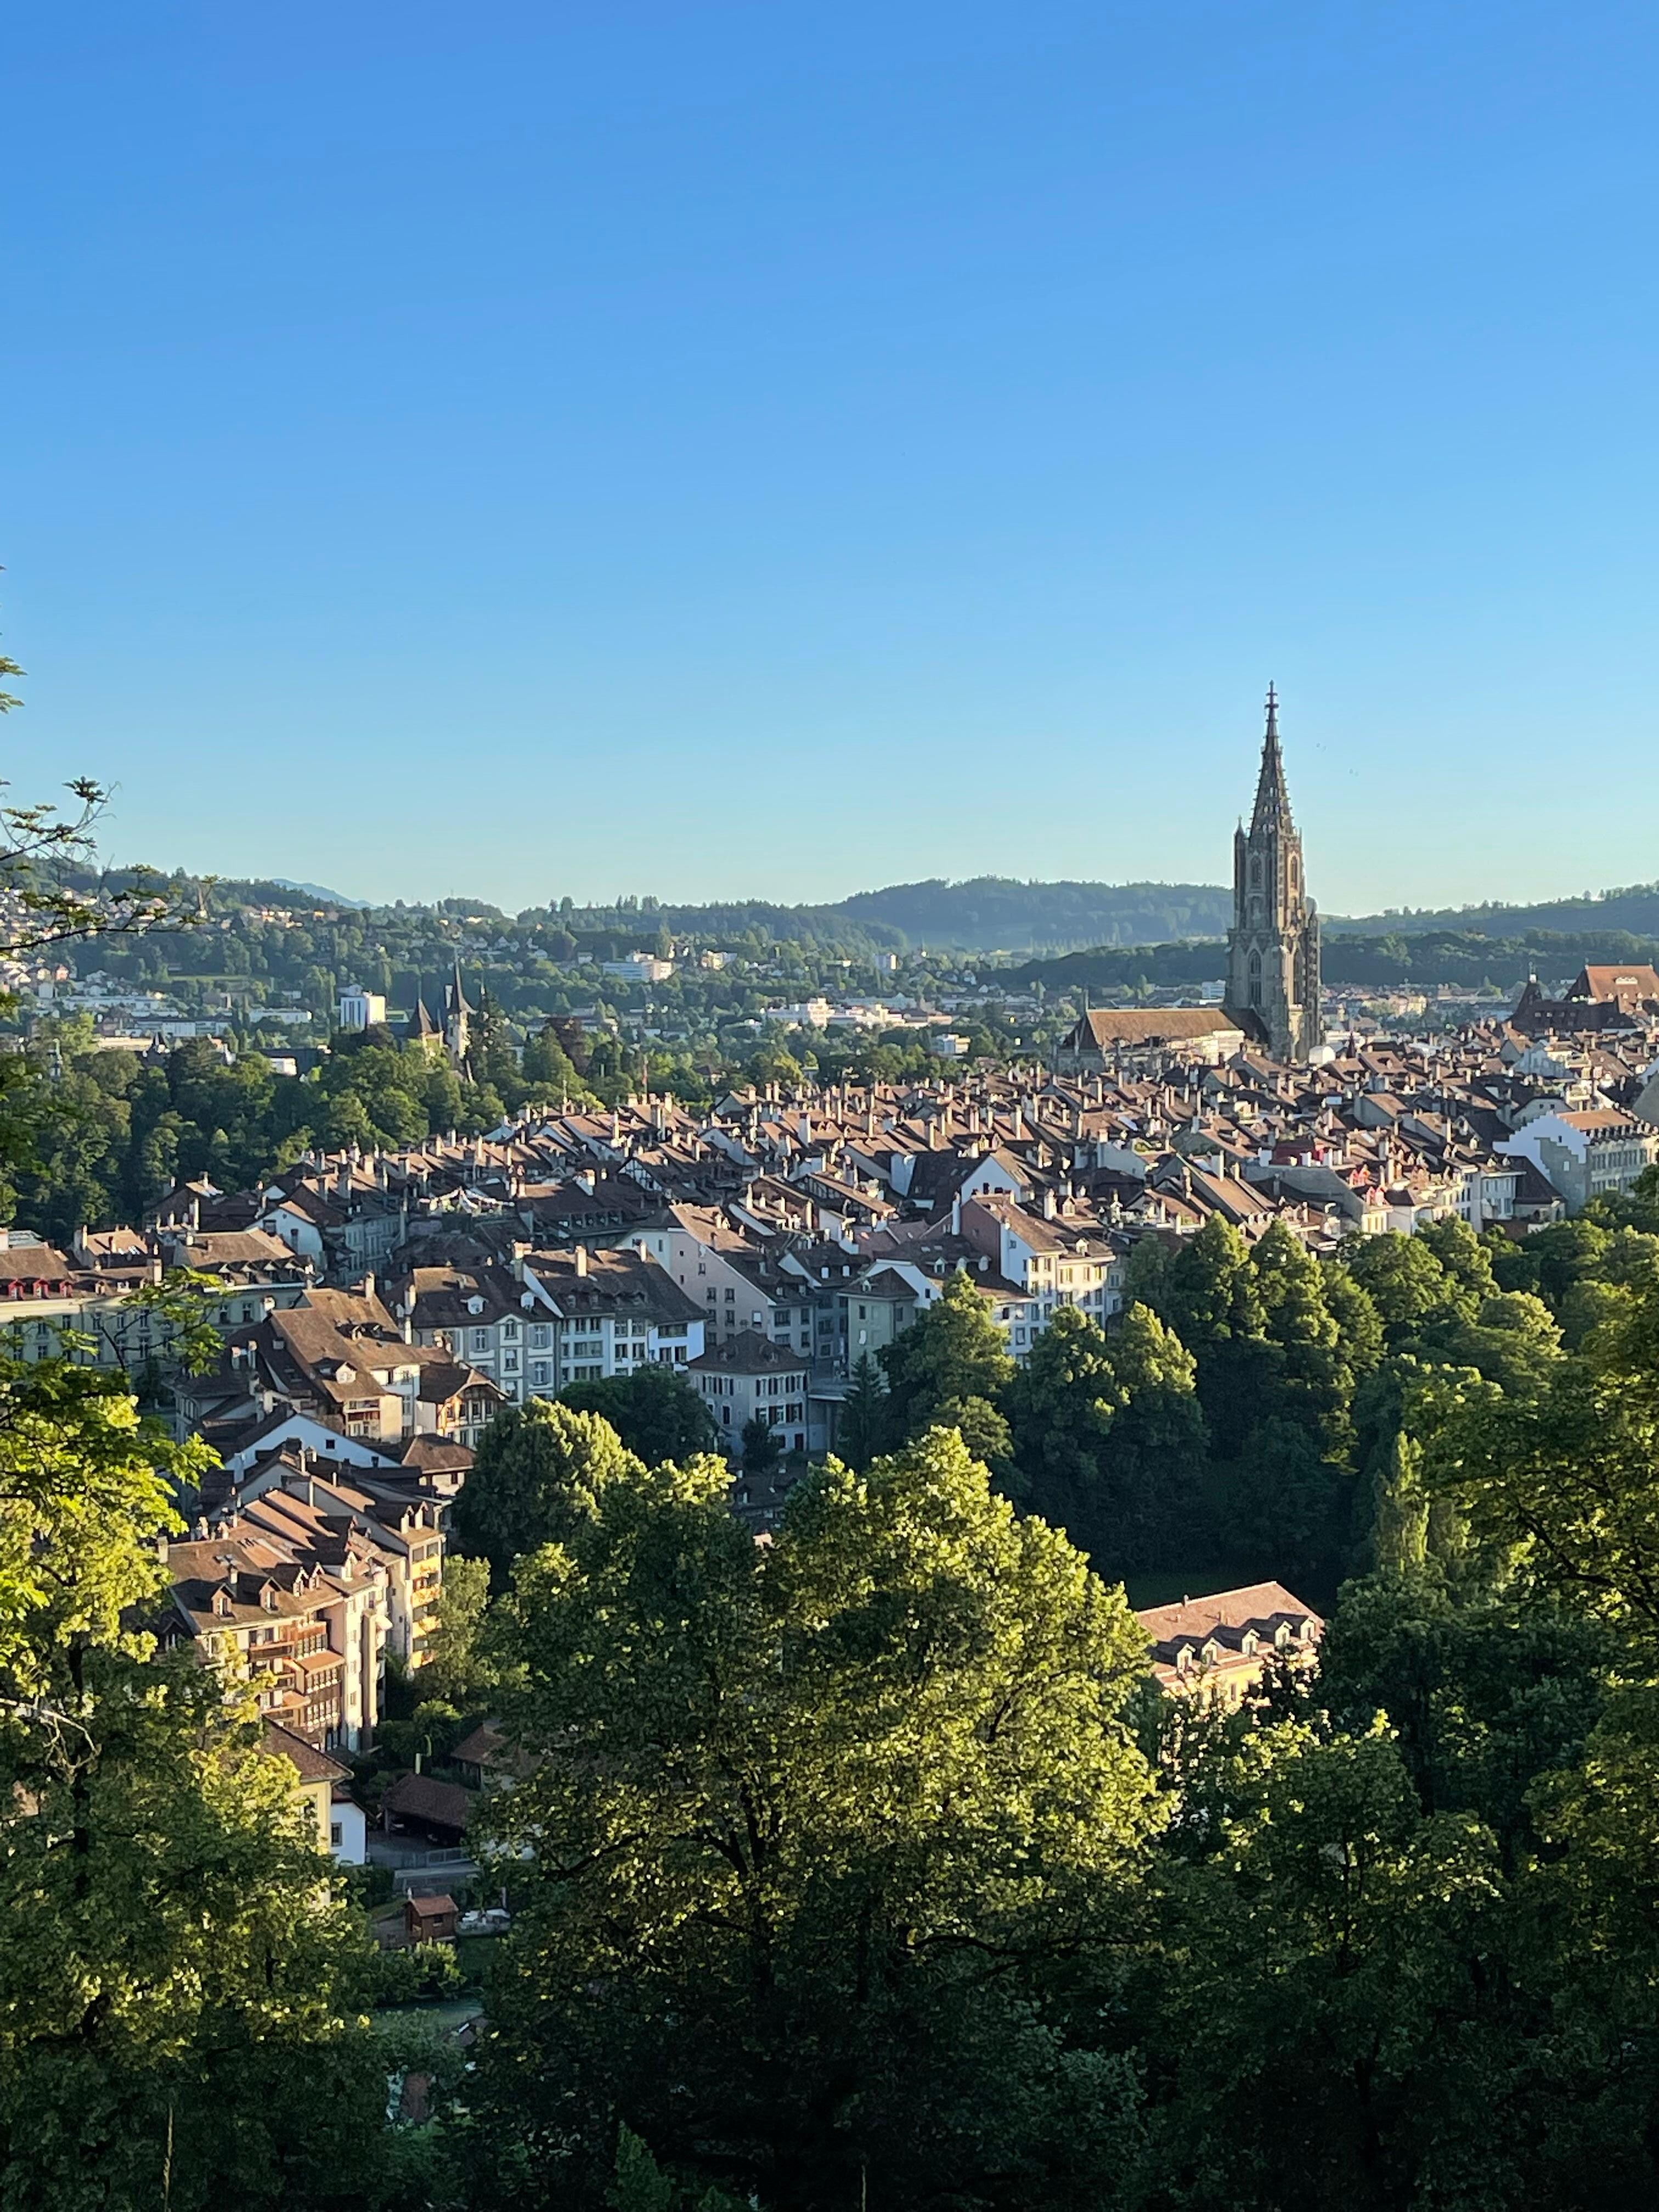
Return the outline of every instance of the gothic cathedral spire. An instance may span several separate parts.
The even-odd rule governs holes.
[[[1276,1061],[1304,1063],[1321,1038],[1319,937],[1316,908],[1306,895],[1300,837],[1294,826],[1280,750],[1276,692],[1269,686],[1260,774],[1249,829],[1236,832],[1233,926],[1228,938],[1227,1008]]]

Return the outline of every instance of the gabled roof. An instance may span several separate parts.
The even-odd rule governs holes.
[[[472,1795],[464,1789],[425,1774],[407,1773],[398,1778],[385,1792],[381,1801],[383,1808],[397,1816],[450,1827],[459,1832],[465,1828],[472,1809]]]
[[[349,1782],[352,1772],[349,1766],[276,1722],[268,1719],[264,1723],[262,1747],[267,1754],[283,1757],[295,1767],[302,1781]]]
[[[810,1354],[798,1352],[787,1345],[776,1344],[750,1329],[704,1352],[688,1364],[688,1371],[720,1371],[750,1375],[766,1375],[806,1370],[811,1365]]]
[[[1659,974],[1650,963],[1626,965],[1586,964],[1566,994],[1570,1000],[1589,1000],[1595,1002],[1628,999],[1659,1000]]]
[[[1250,1626],[1263,1626],[1281,1618],[1313,1622],[1316,1632],[1323,1629],[1322,1619],[1278,1582],[1266,1582],[1139,1612],[1136,1616],[1157,1644],[1186,1638],[1200,1644],[1217,1629],[1242,1629]]]
[[[1086,1030],[1097,1049],[1105,1050],[1116,1044],[1143,1045],[1194,1040],[1229,1033],[1243,1037],[1245,1033],[1236,1016],[1219,1006],[1194,1008],[1122,1009],[1092,1009],[1085,1014],[1072,1036]]]

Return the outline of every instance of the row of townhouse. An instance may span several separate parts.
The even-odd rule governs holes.
[[[178,1429],[229,1449],[281,1409],[308,1414],[345,1437],[376,1443],[405,1443],[422,1436],[471,1449],[504,1398],[492,1380],[444,1346],[415,1344],[380,1297],[371,1275],[354,1291],[311,1286],[298,1305],[230,1332],[221,1362],[209,1374],[176,1377],[173,1389]]]
[[[410,1340],[416,1346],[444,1350],[489,1380],[504,1403],[556,1395],[569,1383],[630,1374],[649,1362],[684,1370],[702,1352],[704,1339],[703,1311],[682,1292],[666,1270],[633,1249],[597,1250],[578,1244],[566,1250],[515,1250],[509,1263],[416,1267],[389,1285],[389,1295]]]
[[[438,1503],[366,1470],[321,1470],[306,1449],[286,1446],[256,1456],[186,1537],[165,1547],[169,1601],[159,1628],[165,1646],[187,1643],[230,1678],[247,1680],[264,1717],[320,1747],[362,1751],[370,1746],[382,1710],[386,1656],[413,1670],[425,1663],[441,1593],[444,1542]]]
[[[9,1329],[14,1353],[31,1362],[59,1356],[133,1375],[169,1359],[176,1327],[152,1300],[173,1271],[187,1269],[195,1279],[195,1315],[223,1334],[301,1301],[313,1279],[275,1240],[253,1231],[183,1243],[165,1232],[125,1230],[77,1232],[67,1254],[25,1231],[0,1228],[0,1326]]]

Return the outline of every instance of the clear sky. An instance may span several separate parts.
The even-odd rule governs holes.
[[[1062,0],[776,0],[153,4],[34,5],[7,27],[0,493],[3,643],[29,670],[4,771],[29,794],[75,771],[119,779],[114,857],[317,879],[367,896],[822,896],[931,873],[1223,880],[1273,678],[1314,892],[1330,910],[1536,895],[1659,878],[1659,17],[1650,6]]]

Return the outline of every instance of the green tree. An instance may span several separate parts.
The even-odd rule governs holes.
[[[1535,1784],[1578,1764],[1608,1705],[1621,1658],[1616,1641],[1601,1624],[1547,1597],[1535,1598],[1512,1586],[1456,1594],[1437,1572],[1419,1567],[1366,1577],[1346,1585],[1321,1650],[1319,1698],[1348,1728],[1364,1729],[1384,1711],[1425,1814],[1472,1813],[1496,1836],[1509,1873],[1519,1872],[1540,1840],[1534,1817]]]
[[[1242,1237],[1218,1213],[1183,1244],[1170,1268],[1165,1296],[1165,1317],[1196,1361],[1198,1390],[1216,1453],[1222,1458],[1236,1458],[1257,1424],[1279,1410],[1273,1381],[1280,1363],[1276,1347],[1268,1344],[1261,1280]]]
[[[664,1362],[651,1362],[629,1374],[572,1383],[561,1391],[561,1401],[578,1410],[602,1416],[618,1434],[625,1448],[649,1466],[667,1460],[683,1461],[719,1448],[717,1429],[706,1402],[683,1374]]]
[[[1249,1563],[1256,1576],[1286,1581],[1300,1593],[1310,1590],[1322,1598],[1333,1585],[1352,1518],[1352,1479],[1346,1470],[1326,1459],[1306,1427],[1294,1419],[1275,1416],[1254,1425],[1243,1452],[1226,1468],[1221,1490],[1220,1532],[1223,1551],[1231,1560]]]
[[[131,1401],[110,1376],[50,1363],[29,1370],[0,1365],[0,2202],[72,2212],[82,2206],[161,2203],[191,2209],[223,2202],[317,2209],[375,2195],[386,2065],[361,2019],[376,1980],[366,1932],[332,1889],[330,1865],[301,1827],[280,1763],[260,1752],[260,1720],[187,1650],[163,1657],[132,1624],[157,1601],[163,1577],[156,1546],[173,1527],[167,1483],[194,1479],[202,1459],[140,1428]]]
[[[1204,1490],[1208,1450],[1207,1425],[1196,1394],[1196,1364],[1173,1332],[1145,1306],[1130,1305],[1110,1343],[1111,1361],[1121,1398],[1100,1462],[1099,1536],[1091,1552],[1098,1570],[1108,1575],[1155,1567],[1184,1566],[1205,1545],[1206,1531]]]
[[[489,1561],[451,1551],[446,1558],[439,1602],[424,1663],[418,1678],[422,1696],[441,1699],[462,1713],[476,1706],[495,1688],[499,1674],[486,1638],[490,1578]]]
[[[1156,1814],[1149,1775],[1125,1721],[1142,1677],[1144,1643],[1133,1619],[1060,1535],[996,1497],[958,1439],[938,1431],[860,1477],[834,1462],[798,1487],[775,1543],[757,1547],[726,1510],[723,1468],[664,1468],[605,1486],[593,1519],[521,1565],[510,1612],[524,1684],[506,1718],[533,1768],[491,1811],[506,1846],[525,1851],[516,1924],[496,1980],[475,2106],[492,2201],[507,2207],[604,2185],[620,2119],[665,2163],[787,2212],[848,2204],[1097,2203],[1113,2189],[1135,2130],[1130,2069],[1097,2046],[1098,2014],[1068,2002],[1082,1960],[1110,1948],[1134,1916],[1133,1872]]]
[[[1024,1364],[1010,1382],[1006,1393],[1022,1499],[1092,1555],[1104,1538],[1102,1463],[1111,1429],[1125,1401],[1104,1334],[1096,1322],[1074,1306],[1061,1306],[1037,1336]]]
[[[887,1433],[886,1392],[880,1372],[867,1352],[861,1354],[853,1370],[852,1386],[842,1407],[838,1446],[839,1455],[855,1473],[862,1473],[881,1449]]]
[[[1370,1297],[1382,1323],[1389,1350],[1409,1347],[1419,1339],[1425,1325],[1433,1321],[1474,1316],[1478,1297],[1443,1267],[1431,1243],[1422,1237],[1390,1234],[1348,1241],[1344,1255],[1349,1274]]]
[[[1257,1279],[1242,1237],[1220,1214],[1212,1214],[1198,1233],[1183,1243],[1168,1272],[1165,1317],[1191,1352],[1226,1341],[1257,1341],[1264,1335],[1265,1320]]]
[[[894,1437],[916,1437],[935,1424],[945,1402],[979,1399],[994,1407],[1015,1375],[1015,1366],[1003,1335],[969,1275],[958,1270],[947,1279],[937,1301],[878,1356],[887,1381]]]
[[[574,1097],[583,1095],[584,1087],[574,1066],[560,1041],[554,1024],[549,1021],[526,1042],[521,1070],[526,1084],[541,1096]]]
[[[592,1514],[604,1486],[637,1469],[639,1463],[603,1417],[539,1398],[499,1412],[480,1439],[475,1462],[451,1511],[455,1534],[463,1549],[489,1562],[493,1588],[506,1586],[517,1558],[568,1535],[574,1523]]]
[[[1377,2212],[1423,2203],[1517,2206],[1526,2200],[1511,2144],[1527,2128],[1515,2028],[1501,2002],[1509,1928],[1502,1877],[1492,1837],[1464,1814],[1424,1815],[1400,1753],[1382,1723],[1359,1734],[1329,1736],[1293,1723],[1258,1732],[1235,1753],[1218,1740],[1228,1769],[1206,1861],[1169,1882],[1169,1937],[1182,1963],[1160,1987],[1154,2039],[1172,2070],[1171,2093],[1154,2117],[1155,2167],[1166,2198],[1201,2212],[1272,2212],[1290,2203],[1351,2205]]]
[[[785,1454],[780,1433],[758,1412],[744,1425],[739,1439],[740,1462],[744,1474],[753,1478],[771,1475],[781,1465]]]

